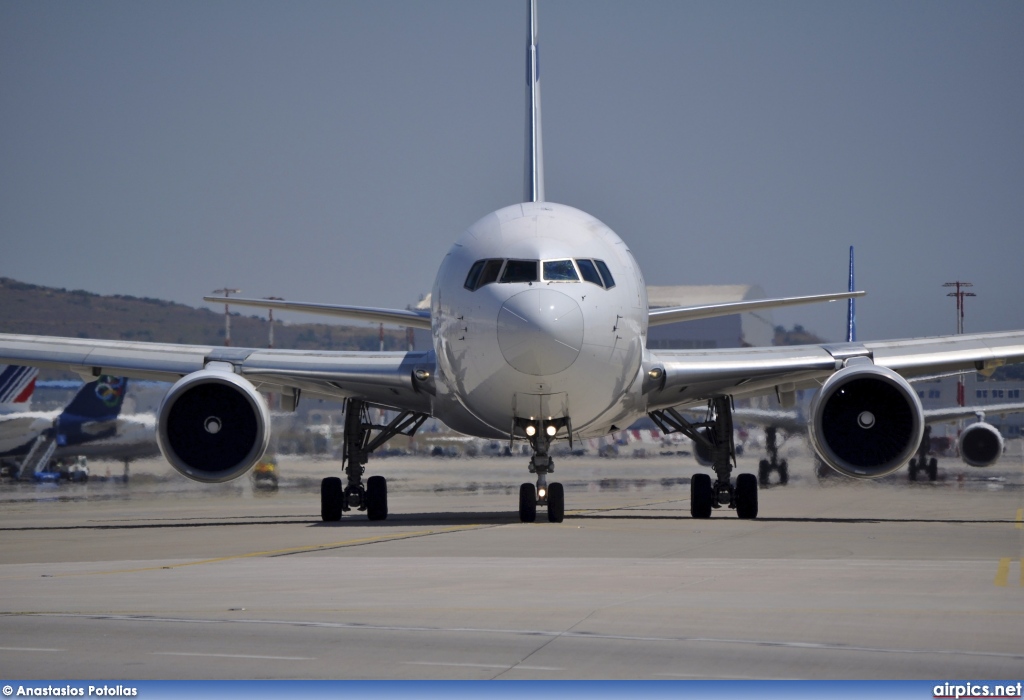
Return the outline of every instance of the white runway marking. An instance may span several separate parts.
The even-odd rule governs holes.
[[[455,667],[494,669],[519,670],[542,671],[564,671],[564,668],[535,666],[498,664],[485,664],[469,663],[447,662],[421,662],[414,661],[410,662],[402,662],[408,665],[432,666]]]
[[[315,660],[315,657],[297,657],[277,656],[255,655],[232,654],[212,653],[184,652],[153,652],[154,655],[178,656],[189,657],[206,657],[225,658],[244,659],[267,660],[282,660],[305,661]]]
[[[67,651],[66,649],[48,648],[39,648],[17,647],[0,647],[0,651],[11,651],[34,652],[63,652]]]

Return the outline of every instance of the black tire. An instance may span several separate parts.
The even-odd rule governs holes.
[[[387,488],[386,479],[382,476],[371,476],[367,481],[366,491],[367,505],[367,516],[370,521],[378,521],[385,520],[388,516],[387,493]]]
[[[536,518],[537,504],[536,490],[533,484],[523,483],[520,488],[519,499],[519,514],[521,522],[528,523],[535,522]]]
[[[917,481],[917,472],[918,470],[916,458],[912,458],[909,463],[909,472],[908,476],[910,481]]]
[[[784,458],[779,464],[778,468],[780,479],[780,485],[787,485],[789,480],[788,469],[788,462]]]
[[[705,519],[710,518],[712,509],[713,495],[710,476],[705,473],[697,473],[691,479],[691,516],[696,519]]]
[[[937,458],[932,458],[928,460],[927,470],[927,474],[930,481],[937,481]]]
[[[341,479],[337,477],[325,477],[321,483],[321,517],[324,522],[335,522],[340,521],[343,507],[343,495],[341,483]]]
[[[564,516],[564,489],[562,483],[556,482],[549,485],[548,494],[548,521],[554,523],[559,523],[563,522]]]
[[[738,517],[742,519],[753,519],[757,517],[758,511],[758,485],[756,477],[752,474],[744,473],[737,477],[735,490],[736,512]]]
[[[771,469],[770,461],[763,459],[759,461],[758,472],[758,480],[761,487],[766,489],[769,485]]]

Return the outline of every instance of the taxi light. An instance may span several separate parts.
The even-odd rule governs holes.
[[[546,494],[546,489],[542,487],[538,489],[538,497],[542,499],[545,498]]]
[[[531,437],[536,434],[536,426],[530,424],[525,427],[525,432],[527,436]]]
[[[557,427],[554,425],[548,425],[546,429],[546,432],[549,437],[554,437],[557,432]]]

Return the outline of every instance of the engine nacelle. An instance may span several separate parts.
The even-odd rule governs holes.
[[[998,429],[984,421],[968,425],[962,432],[958,440],[958,447],[961,457],[966,464],[973,467],[987,467],[995,464],[1003,453],[1004,445],[1002,436]]]
[[[173,385],[161,404],[158,417],[157,436],[161,452],[176,471],[193,480],[209,483],[225,482],[243,475],[259,461],[268,447],[270,436],[270,419],[266,402],[250,382],[228,371],[205,369],[186,376]]]
[[[891,370],[871,364],[857,364],[839,370],[827,380],[817,395],[811,410],[810,436],[814,448],[825,463],[842,474],[856,478],[876,478],[892,473],[904,465],[916,451],[923,437],[924,423],[921,403],[916,393],[904,379]]]

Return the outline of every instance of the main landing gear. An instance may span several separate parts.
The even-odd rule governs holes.
[[[691,516],[697,519],[710,518],[712,510],[724,506],[735,509],[738,517],[742,519],[755,519],[758,512],[758,481],[754,474],[739,474],[734,485],[730,481],[731,472],[735,467],[735,447],[733,432],[731,399],[726,395],[709,400],[707,419],[701,423],[691,423],[673,408],[650,412],[650,417],[665,434],[679,432],[689,437],[710,453],[716,478],[713,484],[710,475],[703,473],[695,474],[691,480]]]
[[[428,415],[407,411],[400,412],[388,425],[377,425],[370,422],[368,404],[363,400],[349,399],[345,401],[345,420],[343,454],[342,460],[347,482],[343,489],[340,477],[328,477],[323,479],[321,485],[321,515],[324,522],[340,521],[343,512],[355,508],[360,511],[366,511],[368,519],[372,521],[385,520],[388,514],[386,479],[381,476],[369,476],[364,487],[362,478],[369,455],[376,449],[397,435],[412,436],[426,419]]]
[[[521,483],[519,495],[519,514],[521,522],[535,522],[538,506],[547,507],[548,522],[559,523],[564,520],[564,489],[561,483],[547,483],[547,474],[554,472],[554,462],[548,452],[550,445],[562,424],[567,424],[565,419],[543,422],[518,419],[517,422],[527,436],[534,453],[529,464],[529,472],[537,475],[536,485],[529,483]]]
[[[923,436],[915,457],[910,459],[909,464],[909,480],[914,481],[918,480],[918,472],[924,472],[927,476],[929,481],[937,481],[937,461],[935,457],[929,458],[927,456],[931,446],[931,426],[926,425],[924,429]]]
[[[777,427],[769,426],[765,428],[766,447],[768,458],[759,461],[758,478],[759,485],[763,488],[767,488],[770,484],[770,476],[772,471],[777,471],[779,475],[779,485],[786,485],[788,481],[788,463],[786,459],[778,460]]]

